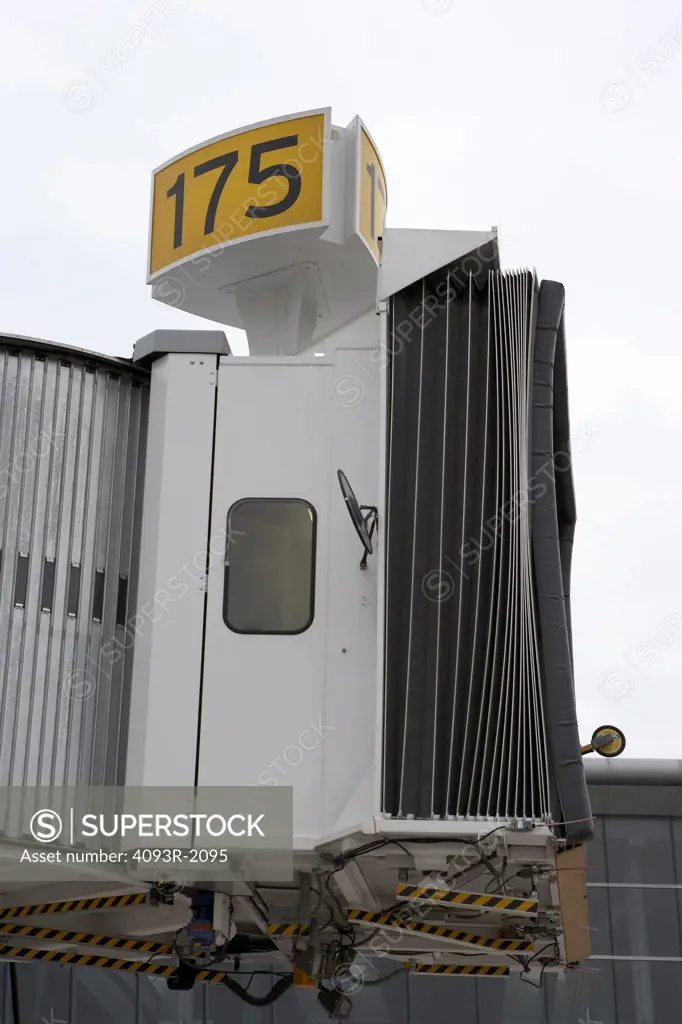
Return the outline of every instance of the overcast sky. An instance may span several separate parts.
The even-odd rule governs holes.
[[[682,757],[682,445],[681,264],[679,240],[682,214],[682,1],[580,0],[560,5],[541,0],[401,0],[290,1],[160,0],[141,1],[25,0],[0,13],[0,95],[2,99],[3,157],[1,164],[3,258],[0,329],[130,357],[135,339],[153,329],[211,324],[152,301],[145,279],[150,171],[169,157],[205,139],[255,121],[330,104],[336,125],[360,113],[377,141],[388,174],[390,227],[500,229],[503,267],[531,266],[566,285],[569,367],[578,507],[573,598],[578,706],[583,737],[601,723],[623,726],[630,756]]]

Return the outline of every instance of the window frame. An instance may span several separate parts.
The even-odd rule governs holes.
[[[318,516],[316,508],[308,499],[297,497],[260,497],[251,496],[237,499],[228,509],[226,520],[226,549],[223,582],[223,604],[222,615],[224,623],[229,630],[237,635],[256,636],[297,636],[307,631],[311,626],[315,618],[316,581],[317,531]],[[235,509],[241,505],[255,502],[262,504],[301,504],[311,513],[312,521],[311,563],[309,616],[305,624],[298,630],[261,630],[237,628],[230,623],[228,617],[228,608],[230,573],[231,566],[228,560],[228,554],[230,543],[230,521]]]

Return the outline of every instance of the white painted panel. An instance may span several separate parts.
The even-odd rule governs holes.
[[[379,500],[378,449],[379,373],[376,348],[350,347],[372,337],[379,322],[374,312],[340,340],[335,353],[331,459],[329,468],[331,545],[329,555],[329,614],[327,656],[327,688],[324,720],[329,728],[324,746],[324,783],[323,834],[339,831],[373,815],[373,780],[375,767],[377,602],[378,552],[383,529],[373,539],[374,554],[368,558],[366,571],[358,567],[364,552],[343,502],[336,475],[337,468],[343,469],[361,505],[376,506]]]
[[[216,356],[197,357],[171,353],[153,364],[145,478],[139,586],[136,615],[132,622],[136,635],[132,686],[127,779],[128,785],[194,785],[205,587],[203,576],[209,539],[208,526],[216,364]]]
[[[247,497],[288,497],[308,499],[317,511],[317,540],[315,617],[309,630],[295,636],[236,635],[223,622],[224,574],[213,572],[209,584],[199,779],[202,785],[270,784],[294,786],[295,831],[299,844],[311,845],[331,832],[374,814],[374,792],[376,708],[377,558],[371,555],[366,572],[359,569],[363,550],[349,518],[337,480],[337,469],[344,468],[362,504],[375,505],[378,499],[379,395],[377,361],[378,318],[373,312],[336,334],[324,359],[223,359],[220,367],[212,523],[225,529],[229,509],[234,502]]]
[[[199,783],[205,785],[281,784],[294,786],[296,834],[314,835],[320,815],[323,740],[317,735],[324,706],[326,625],[327,557],[329,541],[328,480],[331,368],[318,362],[226,358],[220,364],[213,500],[213,525],[226,530],[228,509],[239,499],[265,497],[306,499],[317,511],[317,555],[315,616],[309,629],[298,635],[245,635],[232,632],[223,621],[224,573],[212,571],[209,581]]]

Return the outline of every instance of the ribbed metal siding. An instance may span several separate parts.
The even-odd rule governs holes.
[[[0,350],[0,785],[114,785],[123,780],[132,651],[126,651],[122,626],[134,605],[148,396],[147,375],[127,364],[39,343],[3,337]]]
[[[542,988],[521,981],[519,973],[509,978],[460,978],[415,976],[403,971],[379,985],[364,985],[353,996],[352,1024],[499,1024],[503,1021],[530,1024],[613,1024],[617,1021],[629,1024],[638,1018],[615,1013],[615,997],[619,1009],[632,1006],[632,977],[629,971],[635,970],[646,990],[649,970],[656,969],[652,977],[657,1013],[649,1019],[656,1024],[678,1024],[677,1005],[673,997],[679,964],[624,964],[617,968],[615,992],[612,963],[593,959],[590,971],[571,971],[565,976],[545,975]],[[12,1017],[11,991],[8,964],[0,964],[0,1024],[229,1024],[326,1024],[329,1018],[318,1002],[316,988],[290,989],[273,1004],[262,1007],[249,1006],[223,986],[206,984],[185,992],[169,991],[164,980],[85,967],[39,963],[16,965],[19,1020]],[[255,975],[248,993],[263,997],[288,967],[284,960],[271,964],[243,960],[244,984],[252,969],[265,970],[271,966],[275,974]],[[363,965],[370,982],[397,968],[395,961],[374,961],[373,966]],[[659,1004],[670,1007],[669,1015],[659,1013]]]

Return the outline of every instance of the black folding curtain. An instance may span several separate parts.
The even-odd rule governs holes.
[[[530,271],[503,273],[467,256],[403,290],[392,298],[388,350],[388,472],[387,477],[384,766],[383,810],[392,816],[522,818],[576,822],[566,829],[573,836],[589,834],[591,822],[576,722],[570,637],[570,558],[575,514],[569,452],[562,286],[547,281],[540,287]]]

